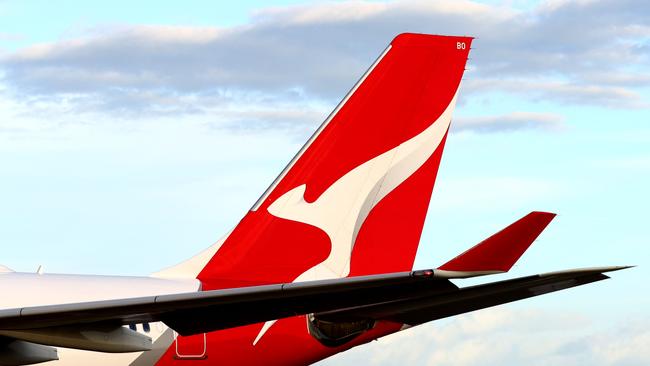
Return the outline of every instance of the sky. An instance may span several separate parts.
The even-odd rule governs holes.
[[[475,36],[475,40],[414,267],[434,268],[532,210],[547,210],[559,215],[517,264],[503,279],[569,268],[610,265],[639,265],[634,269],[613,273],[611,280],[427,324],[338,355],[320,365],[392,365],[403,362],[426,365],[647,365],[650,361],[650,320],[648,220],[650,165],[650,3],[640,0],[458,1],[354,2],[258,1],[111,2],[0,0],[0,263],[18,271],[34,271],[42,264],[46,272],[146,275],[193,255],[217,240],[239,220],[310,135],[397,33],[414,32]],[[487,280],[458,280],[460,286]]]

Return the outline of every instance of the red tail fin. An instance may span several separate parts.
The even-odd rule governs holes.
[[[457,94],[472,38],[403,34],[396,38],[232,232],[198,276],[207,289],[285,282],[407,270],[412,266]]]
[[[401,34],[393,41],[231,233],[222,241],[189,261],[157,274],[161,276],[186,275],[203,266],[198,275],[204,290],[332,278],[411,270],[414,260],[461,80],[472,38]],[[260,330],[257,326],[240,329],[255,345],[275,322],[266,322]]]

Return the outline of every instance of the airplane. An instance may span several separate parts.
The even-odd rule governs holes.
[[[462,287],[457,285],[462,279],[508,272],[556,215],[536,210],[435,269],[412,269],[473,37],[405,33],[396,36],[335,109],[230,233],[202,252],[177,265],[143,277],[18,273],[0,265],[0,345],[0,365],[24,365],[48,362],[54,365],[307,365],[368,342],[431,321],[607,279],[607,273],[627,266],[572,269]]]

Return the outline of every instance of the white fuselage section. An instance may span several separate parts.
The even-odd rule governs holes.
[[[195,279],[172,279],[148,277],[48,274],[8,272],[1,272],[0,277],[0,291],[3,295],[0,299],[0,310],[12,309],[36,306],[54,305],[140,297],[200,291],[200,282]],[[47,365],[91,365],[95,366],[142,365],[149,365],[154,364],[141,359],[142,352],[124,353],[101,353],[71,349],[59,348],[59,360],[48,362]],[[148,352],[155,353],[156,348],[168,348],[174,338],[170,336],[171,332],[163,323],[153,323],[147,335],[151,337],[154,342],[154,350]],[[145,333],[142,327],[138,326],[137,331]]]

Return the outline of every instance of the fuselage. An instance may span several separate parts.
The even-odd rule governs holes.
[[[131,298],[200,291],[200,282],[195,279],[170,279],[150,277],[50,274],[11,272],[0,273],[0,292],[12,295],[0,297],[0,311],[27,307],[89,302],[116,299]],[[48,365],[92,365],[96,366],[143,365],[154,365],[156,361],[135,363],[142,356],[150,353],[153,357],[157,351],[166,351],[173,342],[174,336],[173,332],[161,322],[149,324],[148,332],[141,324],[135,325],[138,332],[151,337],[154,343],[154,350],[145,352],[115,353],[102,353],[72,349],[58,348],[59,360],[49,362]]]

